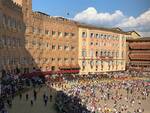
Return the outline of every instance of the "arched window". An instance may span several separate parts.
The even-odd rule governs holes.
[[[98,57],[98,51],[96,51],[96,57]]]

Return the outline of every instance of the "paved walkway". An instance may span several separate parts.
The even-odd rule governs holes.
[[[52,91],[50,92],[49,89],[44,86],[45,87],[43,87],[39,90],[40,89],[36,89],[37,93],[38,91],[37,96],[37,100],[35,101],[33,106],[31,106],[30,101],[33,96],[33,90],[32,90],[28,92],[29,94],[29,98],[27,102],[25,96],[26,93],[22,95],[22,97],[21,101],[19,96],[15,97],[15,100],[14,98],[12,108],[8,109],[8,113],[56,113],[56,112],[54,108],[54,98],[52,102],[48,101],[48,105],[46,107],[44,104],[43,97],[44,91],[48,96],[49,98],[50,93],[53,94],[54,96],[54,91]]]

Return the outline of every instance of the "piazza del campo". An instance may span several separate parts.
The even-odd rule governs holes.
[[[118,27],[103,27],[80,22],[60,16],[52,16],[40,11],[33,11],[32,6],[32,0],[0,0],[0,113],[150,113],[150,37],[144,37],[134,30],[129,31],[125,31]]]

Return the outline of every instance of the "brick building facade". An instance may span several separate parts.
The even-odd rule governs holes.
[[[5,73],[14,73],[14,74],[22,72],[23,73],[29,72],[28,67],[30,62],[25,62],[29,59],[32,59],[32,57],[29,52],[25,49],[25,24],[23,20],[23,18],[22,7],[19,5],[10,0],[0,0],[0,68],[1,72],[0,74]]]
[[[26,50],[30,53],[33,59],[33,62],[36,62],[30,64],[29,67],[30,73],[34,70],[40,70],[43,72],[58,71],[65,70],[63,71],[79,72],[78,57],[78,28],[75,21],[69,20],[62,17],[52,17],[44,13],[40,12],[33,12],[32,9],[32,0],[14,0],[14,2],[16,2],[22,6],[23,15],[23,19],[25,23],[26,27],[25,36],[25,46]]]

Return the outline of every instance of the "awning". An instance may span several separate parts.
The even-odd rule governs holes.
[[[65,69],[65,70],[68,69],[70,70],[75,69],[80,69],[80,66],[78,65],[72,65],[68,66],[61,66],[58,68],[62,70]]]
[[[61,74],[72,74],[79,73],[79,70],[61,70],[59,71],[54,72],[52,73]]]
[[[57,71],[44,71],[46,72],[37,71],[30,73],[23,74],[23,76],[28,77],[39,76],[43,76],[55,74],[75,74],[79,73],[79,70],[61,70]]]

